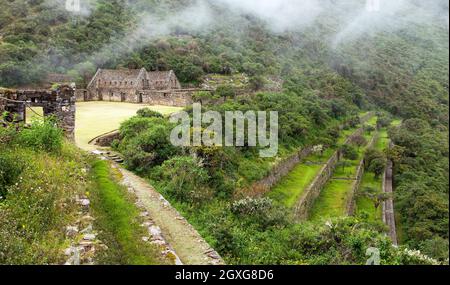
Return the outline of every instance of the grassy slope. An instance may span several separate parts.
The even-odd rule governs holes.
[[[16,162],[25,166],[19,179],[10,189],[6,197],[0,198],[0,264],[61,264],[65,262],[64,250],[70,244],[65,235],[65,227],[75,222],[79,208],[73,201],[75,195],[83,194],[86,188],[85,182],[87,178],[82,169],[86,167],[86,157],[71,144],[64,143],[61,151],[56,154],[49,154],[45,152],[32,150],[24,146],[16,147],[11,147],[0,144],[0,155],[10,153],[14,154]]]
[[[310,220],[318,220],[323,218],[338,217],[345,215],[345,210],[347,199],[347,195],[351,188],[355,180],[340,180],[335,178],[352,178],[356,177],[356,173],[361,159],[362,159],[365,148],[362,147],[358,150],[359,156],[357,160],[349,161],[351,165],[347,167],[337,167],[331,179],[321,192],[320,196],[317,198],[311,211]],[[376,124],[376,116],[367,122],[368,125],[372,125]],[[365,133],[364,136],[369,142],[373,134],[369,134]]]
[[[117,183],[118,174],[113,172],[108,163],[104,161],[96,161],[92,167],[92,174],[93,184],[91,188],[92,202],[92,206],[96,219],[96,225],[101,231],[99,238],[107,244],[109,249],[101,254],[97,262],[107,264],[148,265],[163,263],[156,247],[142,241],[142,237],[148,235],[145,228],[141,227],[139,221],[139,212],[126,188]]]
[[[358,197],[356,201],[356,205],[357,213],[365,212],[368,216],[369,220],[376,221],[381,219],[382,212],[382,208],[375,209],[373,203],[370,199],[363,197]],[[373,173],[365,172],[363,178],[360,188],[370,187],[382,191],[382,178],[376,179]],[[384,128],[379,131],[379,135],[377,140],[374,145],[375,148],[381,151],[383,151],[388,147],[389,141],[388,133],[386,128]],[[398,125],[400,122],[399,120],[395,120],[392,124],[394,126]]]
[[[306,189],[312,182],[324,165],[331,157],[336,150],[337,148],[327,149],[322,156],[312,154],[303,160],[310,163],[301,163],[297,166],[285,177],[277,184],[269,194],[269,197],[279,202],[289,208],[293,207]],[[340,145],[348,138],[348,136],[354,133],[356,129],[351,129],[341,131],[341,137],[337,140]],[[366,123],[372,125],[376,124],[376,117],[374,117]],[[361,118],[368,113],[360,113]]]

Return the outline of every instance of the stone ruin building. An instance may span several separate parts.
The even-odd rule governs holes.
[[[149,72],[145,68],[133,70],[129,69],[107,70],[109,69],[99,69],[91,80],[86,89],[77,90],[77,97],[78,101],[104,101],[119,102],[142,103],[157,105],[180,106],[186,106],[192,103],[192,90],[182,89],[178,79],[173,71],[159,71]]]
[[[52,115],[56,117],[58,126],[63,129],[66,137],[72,140],[74,139],[76,104],[75,88],[65,85],[60,87],[56,90],[20,90],[0,89],[0,115],[7,111],[7,120],[17,122],[26,122],[26,109],[30,107],[42,107],[44,117]]]

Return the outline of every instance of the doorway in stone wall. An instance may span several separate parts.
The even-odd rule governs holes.
[[[125,93],[121,92],[123,93],[120,93],[121,98],[121,102],[125,102],[126,101],[126,97]]]
[[[143,103],[143,94],[141,93],[139,93],[138,98],[138,103]]]
[[[28,124],[33,123],[31,122],[36,121],[43,120],[44,116],[44,112],[43,107],[28,107],[26,108],[25,109],[25,122]]]

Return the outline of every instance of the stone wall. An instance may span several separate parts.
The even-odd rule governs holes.
[[[133,89],[122,89],[119,90],[101,89],[94,91],[83,89],[76,90],[77,101],[81,102],[86,101],[101,101],[118,102],[139,103],[153,105],[158,105],[180,107],[184,107],[193,103],[192,97],[193,93],[200,90],[192,89],[170,90],[165,91],[153,90],[143,90],[137,91]]]
[[[4,103],[2,109],[10,113],[9,120],[19,122],[26,121],[26,107],[43,107],[44,116],[54,115],[57,119],[58,126],[63,129],[66,137],[72,140],[74,139],[76,106],[75,105],[76,99],[75,90],[68,86],[62,86],[57,90],[16,90],[0,91],[0,97],[7,98],[6,103]]]
[[[363,157],[360,162],[357,170],[357,174],[355,180],[355,181],[352,186],[351,190],[348,194],[347,200],[346,213],[350,216],[354,214],[355,204],[355,194],[359,191],[364,173],[365,173],[365,162]],[[371,141],[368,143],[366,148],[370,148],[374,146],[375,143],[379,137],[379,133],[377,131],[372,137]]]
[[[142,103],[153,105],[160,105],[180,107],[184,107],[193,104],[192,96],[194,91],[184,90],[176,90],[162,91],[144,90],[146,91],[140,92],[142,97]]]
[[[272,169],[268,175],[259,181],[254,183],[251,187],[258,189],[265,189],[262,192],[257,194],[264,194],[270,191],[270,189],[276,185],[281,179],[287,175],[305,158],[310,155],[312,151],[312,147],[308,147],[298,151],[298,152],[280,162],[275,166]]]
[[[112,142],[117,139],[120,139],[120,134],[119,130],[115,130],[106,134],[104,134],[95,138],[88,143],[103,147],[107,147],[111,146]]]
[[[0,99],[0,116],[5,110],[6,100],[5,100],[1,98]]]
[[[294,208],[294,215],[296,219],[300,220],[304,220],[308,219],[310,211],[315,201],[320,194],[323,188],[332,176],[336,167],[342,156],[340,150],[337,150],[327,162],[320,171],[316,177],[313,181],[304,192]],[[361,127],[345,140],[344,144],[351,144],[355,137],[362,135],[364,131],[363,127]]]
[[[305,220],[309,217],[309,213],[315,201],[320,194],[322,189],[332,176],[336,167],[336,166],[340,159],[340,152],[336,151],[323,167],[319,173],[313,181],[304,192],[302,196],[299,200],[294,208],[294,215],[296,219],[301,220]]]

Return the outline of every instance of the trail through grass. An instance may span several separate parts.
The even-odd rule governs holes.
[[[139,220],[139,212],[126,188],[116,182],[115,175],[109,165],[107,161],[95,161],[92,167],[92,178],[94,182],[91,192],[92,208],[96,218],[96,228],[100,230],[99,238],[109,246],[108,250],[102,253],[98,258],[98,263],[108,264],[139,265],[144,265],[161,264],[162,260],[156,247],[142,241],[142,237],[149,235],[143,227],[140,227]]]

